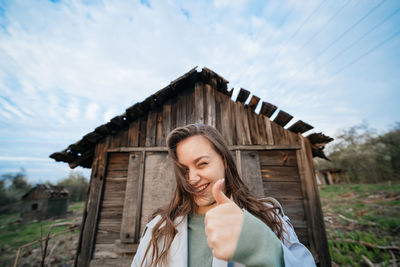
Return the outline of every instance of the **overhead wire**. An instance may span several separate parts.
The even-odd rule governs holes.
[[[321,27],[319,31],[318,31],[302,45],[299,49],[300,50],[301,50],[305,47],[321,33],[333,20],[351,1],[352,0],[348,0],[342,7],[338,9],[332,17]]]
[[[335,76],[340,73],[345,69],[354,64],[360,60],[373,52],[388,42],[393,39],[397,36],[400,35],[400,31],[397,31],[397,32],[385,39],[379,43],[375,46],[365,52],[352,61],[348,63],[342,67],[335,73],[332,75]]]
[[[317,56],[313,58],[307,63],[303,69],[307,68],[306,67],[317,59],[331,47],[359,24],[363,21],[368,17],[383,4],[386,0],[383,0],[380,2],[372,8],[363,16],[354,23],[343,32],[335,39],[331,42],[325,48],[319,52]],[[289,77],[283,82],[273,89],[275,90],[279,89],[288,82],[289,79],[301,71],[299,69]]]
[[[270,61],[275,61],[275,59],[279,56],[282,51],[282,46],[286,45],[286,43],[290,42],[301,30],[304,26],[311,18],[315,14],[316,14],[321,7],[327,0],[324,0],[320,2],[320,3],[307,17],[302,23],[296,30],[286,41],[284,44],[285,45],[281,45],[279,51],[272,57]]]
[[[382,20],[376,24],[369,30],[366,32],[360,37],[349,45],[347,46],[332,57],[321,66],[321,67],[325,66],[329,64],[333,61],[335,60],[346,51],[358,43],[375,30],[380,26],[390,19],[392,17],[398,13],[399,13],[400,9],[400,7],[393,12]]]

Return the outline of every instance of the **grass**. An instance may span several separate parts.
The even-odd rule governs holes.
[[[342,266],[359,266],[365,264],[364,256],[374,263],[384,266],[390,266],[390,261],[393,257],[399,259],[399,252],[392,251],[375,248],[370,248],[358,242],[367,242],[375,245],[384,246],[400,246],[400,184],[394,184],[382,183],[380,184],[359,184],[329,185],[320,187],[320,196],[324,214],[330,252],[333,263]],[[347,242],[351,240],[355,242]]]
[[[21,246],[40,239],[41,226],[44,239],[49,231],[51,235],[67,230],[69,226],[57,226],[53,227],[54,223],[70,222],[76,218],[81,219],[81,215],[84,207],[84,202],[79,202],[77,203],[72,203],[68,209],[68,215],[66,218],[55,220],[52,219],[39,222],[31,222],[23,223],[20,219],[19,213],[0,215],[0,252],[0,265],[5,266],[9,265],[11,259],[15,257],[16,250]],[[38,244],[33,245],[28,249],[37,249],[40,245]],[[75,230],[72,234],[78,235],[79,231]]]

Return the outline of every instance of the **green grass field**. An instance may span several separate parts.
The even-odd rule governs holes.
[[[367,266],[366,258],[378,266],[392,266],[393,259],[400,259],[400,250],[381,249],[376,246],[386,246],[400,247],[400,184],[379,184],[330,185],[320,187],[320,195],[324,214],[330,252],[334,266]],[[80,202],[69,206],[67,218],[55,221],[51,220],[39,222],[23,223],[19,222],[19,214],[0,215],[0,266],[12,266],[16,251],[20,246],[39,239],[41,224],[44,237],[50,229],[52,234],[67,230],[69,226],[50,227],[56,223],[77,221],[81,220],[84,203]],[[51,266],[73,262],[79,231],[75,230],[74,232],[59,236],[49,241],[49,249],[58,246],[50,260]],[[40,258],[40,252],[39,245],[37,244],[21,251],[20,266],[36,266]],[[371,244],[376,247],[374,249],[362,242]]]
[[[398,261],[400,257],[399,251],[395,249],[386,249],[380,248],[377,246],[386,247],[390,246],[395,247],[400,247],[400,184],[386,184],[327,185],[320,188],[320,193],[328,239],[330,252],[333,263],[342,266],[357,266],[368,265],[368,260],[374,264],[382,264],[379,266],[392,266],[391,261],[396,260]],[[371,247],[367,243],[374,245]]]
[[[21,223],[19,219],[19,213],[0,215],[0,266],[9,266],[13,263],[17,249],[21,246],[40,239],[41,226],[44,239],[49,231],[51,235],[68,230],[68,225],[62,226],[57,226],[53,227],[54,224],[76,221],[81,219],[84,203],[83,201],[69,205],[68,212],[68,216],[65,218],[57,220],[49,220],[38,222]],[[38,244],[34,244],[28,248],[21,250],[21,262],[24,262],[24,257],[32,255],[32,251],[36,250],[41,246]],[[76,230],[63,236],[61,235],[54,239],[49,241],[49,247],[57,241],[66,236],[70,237],[73,236],[74,238],[78,236],[80,230]]]

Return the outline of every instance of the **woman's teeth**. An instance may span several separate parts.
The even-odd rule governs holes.
[[[204,190],[208,187],[209,183],[204,185],[195,191],[197,192],[198,193]]]

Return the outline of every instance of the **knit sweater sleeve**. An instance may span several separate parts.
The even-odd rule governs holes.
[[[241,263],[249,267],[257,267],[284,266],[282,246],[280,241],[272,230],[260,220],[245,210],[244,213],[244,218],[242,228],[239,237],[238,242],[233,255],[230,261]]]

